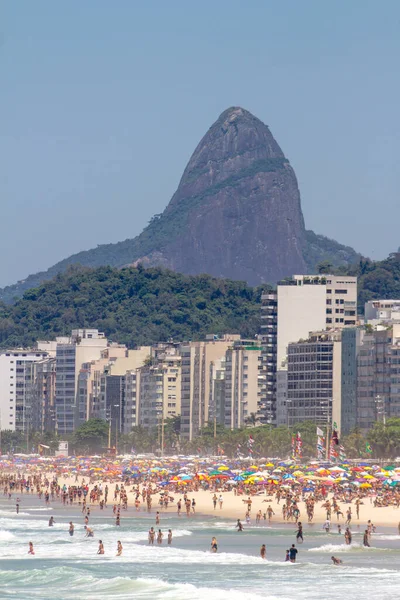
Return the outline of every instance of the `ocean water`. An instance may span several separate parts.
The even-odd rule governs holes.
[[[136,598],[184,600],[220,600],[258,600],[335,600],[345,598],[368,600],[376,597],[377,593],[386,600],[397,600],[400,596],[400,537],[396,531],[382,528],[372,535],[372,548],[362,548],[362,527],[353,526],[353,545],[345,546],[343,537],[334,531],[328,535],[316,525],[305,527],[303,544],[297,544],[299,551],[297,564],[285,563],[285,551],[295,540],[295,525],[248,526],[241,534],[234,529],[234,523],[217,513],[212,518],[199,515],[189,519],[172,513],[162,514],[160,526],[165,535],[163,546],[148,547],[147,534],[150,525],[155,527],[155,514],[140,513],[135,517],[122,514],[121,527],[115,527],[112,510],[91,512],[90,524],[96,535],[92,539],[84,538],[83,515],[74,508],[45,508],[35,497],[22,497],[20,514],[16,515],[13,501],[0,499],[0,599],[22,599],[35,598],[57,600],[81,599],[89,600],[111,598],[121,600]],[[211,554],[209,550],[212,535],[218,539],[218,554]],[[331,555],[339,556],[345,562],[339,567],[331,566]],[[168,528],[173,530],[173,543],[170,548],[165,542]],[[259,555],[262,542],[267,546],[267,560],[262,560]],[[117,540],[121,540],[124,548],[122,557],[116,557]],[[71,519],[75,525],[75,536],[69,537],[67,524]],[[98,539],[104,542],[105,556],[97,555]],[[27,555],[29,541],[34,542],[35,556]],[[56,523],[53,528],[48,527],[48,519],[53,513]]]

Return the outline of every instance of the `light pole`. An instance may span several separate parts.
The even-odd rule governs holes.
[[[330,421],[331,423],[330,406],[331,400],[330,398],[326,400],[327,404],[326,425],[326,441],[325,456],[327,462],[329,460],[329,456],[330,434]],[[323,406],[325,405],[325,402],[323,402],[319,403]]]
[[[117,415],[116,422],[116,431],[115,448],[115,454],[117,455],[118,436],[119,416],[118,413]],[[114,405],[113,404],[114,408],[120,408],[120,405],[118,404]]]
[[[26,411],[32,407],[29,405],[25,405],[24,408],[24,416],[26,428],[26,446],[27,454],[29,454],[29,418],[25,416]]]

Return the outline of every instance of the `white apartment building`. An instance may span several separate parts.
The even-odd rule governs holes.
[[[269,423],[282,424],[286,423],[286,393],[282,388],[278,394],[277,379],[284,383],[286,376],[279,376],[278,372],[287,370],[288,345],[303,339],[307,339],[310,331],[319,331],[327,329],[340,329],[344,327],[354,327],[357,323],[357,278],[348,276],[324,275],[311,276],[303,275],[294,275],[291,279],[278,283],[276,294],[265,294],[262,298],[263,377],[262,382],[262,390],[259,395],[259,402],[262,410],[264,406],[268,406],[268,413],[264,420]],[[274,310],[270,309],[274,303]],[[271,385],[268,389],[268,381]],[[265,397],[268,392],[269,398]]]
[[[237,429],[246,426],[248,420],[251,414],[257,415],[258,411],[258,380],[261,355],[261,348],[258,341],[250,340],[241,340],[226,351],[225,358],[224,422],[225,426],[231,429]]]
[[[32,395],[32,389],[34,381],[34,371],[33,366],[35,362],[41,361],[48,357],[48,353],[37,349],[15,349],[1,352],[0,357],[0,430],[25,431],[29,428],[31,419],[31,406],[28,402]]]
[[[57,341],[56,358],[56,388],[55,407],[56,425],[59,433],[72,433],[79,421],[78,390],[78,382],[80,370],[83,364],[100,359],[103,351],[107,346],[107,340],[103,334],[94,329],[77,329],[72,331],[71,337]]]
[[[379,323],[391,321],[400,321],[400,300],[372,300],[365,303],[365,308],[364,312],[365,322],[374,326],[379,324]]]

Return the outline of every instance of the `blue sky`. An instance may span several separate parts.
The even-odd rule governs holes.
[[[399,117],[400,2],[359,0],[272,0],[223,0],[103,1],[3,0],[0,10],[0,196],[1,200],[0,285],[10,284],[77,251],[136,236],[154,214],[162,211],[175,190],[187,161],[201,137],[225,108],[240,104],[266,122],[295,169],[299,181],[306,226],[349,245],[371,257],[382,258],[399,246],[398,224],[400,220]]]

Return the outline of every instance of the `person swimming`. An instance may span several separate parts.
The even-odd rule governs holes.
[[[333,556],[332,555],[331,559],[334,565],[339,565],[343,563],[343,561],[342,560],[337,558]]]

